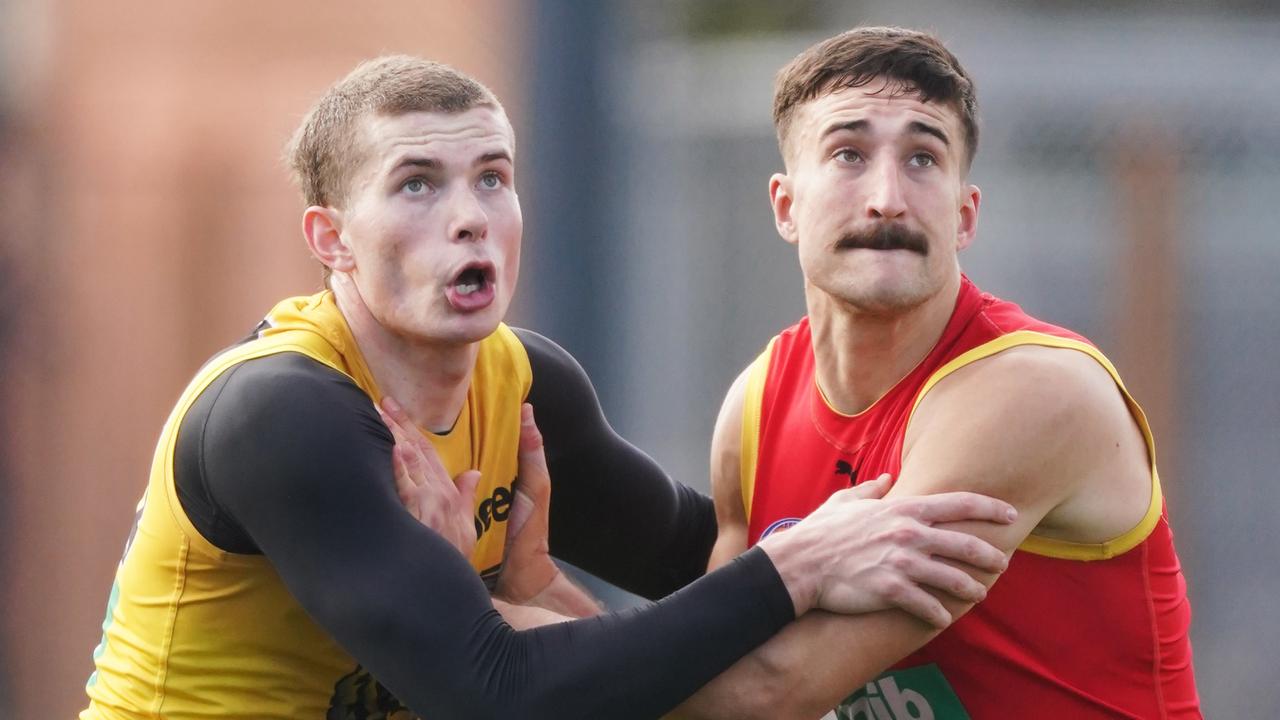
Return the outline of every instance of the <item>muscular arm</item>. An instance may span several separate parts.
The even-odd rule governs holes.
[[[1092,359],[1075,351],[1030,347],[1007,351],[963,369],[942,381],[922,401],[907,432],[901,474],[888,497],[928,494],[963,488],[1005,499],[1020,510],[1013,525],[966,523],[954,526],[987,539],[1010,554],[1032,530],[1080,542],[1096,542],[1118,535],[1137,523],[1149,502],[1150,478],[1145,445],[1112,380]],[[939,631],[900,611],[888,610],[864,615],[840,616],[817,612],[807,614],[722,675],[684,706],[682,717],[818,718],[850,693],[931,639]],[[714,557],[722,559],[745,547],[746,522],[735,461],[730,473],[712,474],[722,534]],[[715,443],[736,458],[742,404],[727,401]],[[941,593],[935,595],[957,616],[973,606]],[[966,568],[971,575],[990,586],[996,577]]]
[[[207,509],[246,543],[237,550],[266,554],[291,592],[312,617],[416,713],[439,718],[525,717],[532,718],[657,717],[793,618],[796,609],[768,557],[758,552],[664,600],[638,611],[517,631],[501,619],[475,571],[445,540],[413,519],[400,505],[391,475],[392,439],[365,395],[348,379],[304,357],[287,353],[244,363],[229,371],[205,392],[182,423],[177,473],[188,499],[203,498]]]
[[[686,486],[672,481],[653,460],[615,433],[605,418],[589,378],[571,355],[549,340],[531,331],[516,329],[516,333],[527,350],[532,368],[533,382],[528,399],[533,406],[545,443],[546,457],[552,481],[550,535],[551,553],[629,591],[651,598],[664,596],[701,576],[716,536],[715,512],[709,498]]]

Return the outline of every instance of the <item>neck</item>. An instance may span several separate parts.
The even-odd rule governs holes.
[[[843,414],[852,415],[866,410],[890,390],[925,358],[937,343],[954,309],[960,285],[958,273],[935,294],[917,306],[901,311],[874,313],[859,309],[806,283],[806,300],[810,322],[818,386],[834,409]]]
[[[419,427],[434,432],[446,432],[452,428],[460,413],[467,395],[478,349],[476,342],[459,345],[426,342],[390,331],[373,316],[351,282],[333,282],[335,298],[369,370],[382,393],[395,399]]]

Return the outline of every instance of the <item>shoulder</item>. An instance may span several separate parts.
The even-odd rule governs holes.
[[[560,404],[563,397],[571,398],[570,404],[588,401],[595,404],[595,392],[588,375],[576,358],[555,342],[536,332],[520,328],[511,328],[513,335],[523,347],[527,357],[531,375],[530,402],[540,398],[544,404],[553,403]]]
[[[1011,432],[1034,432],[1047,426],[1069,433],[1076,425],[1062,426],[1058,423],[1091,419],[1125,409],[1113,401],[1121,399],[1115,383],[1105,368],[1089,355],[1072,349],[1030,345],[1009,348],[961,367],[940,380],[919,402],[911,422],[912,426],[921,427],[940,418],[947,419],[962,414],[972,419],[1008,425]]]
[[[191,410],[208,423],[219,426],[223,432],[215,435],[269,434],[273,436],[288,435],[291,431],[312,430],[329,427],[339,432],[351,426],[352,421],[363,416],[377,417],[371,399],[350,377],[315,359],[297,352],[281,352],[240,362],[227,369],[206,388]]]
[[[941,489],[967,489],[999,496],[1022,508],[1038,507],[1042,517],[1086,488],[1117,492],[1126,485],[1141,484],[1146,449],[1124,399],[1111,375],[1092,357],[1076,350],[1038,346],[1018,346],[966,365],[943,378],[919,402],[909,422],[903,448],[903,474],[913,469],[939,480]],[[1132,476],[1132,483],[1121,482],[1116,473]]]
[[[713,432],[711,452],[711,487],[718,511],[722,514],[729,510],[745,512],[742,476],[743,422],[747,396],[747,388],[752,372],[753,364],[742,371],[734,380],[727,392],[718,415]]]
[[[529,355],[531,362],[536,358],[542,361],[570,362],[576,365],[576,361],[571,354],[558,344],[543,335],[532,330],[513,326],[509,329]]]
[[[741,371],[734,380],[727,391],[717,418],[713,439],[713,443],[731,446],[735,449],[741,445],[741,428],[748,392],[748,386],[754,369],[754,363]]]

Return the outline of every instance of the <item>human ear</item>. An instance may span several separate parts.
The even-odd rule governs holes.
[[[303,231],[306,242],[311,252],[322,264],[337,272],[350,272],[355,269],[355,260],[350,248],[341,239],[341,212],[332,208],[321,206],[310,206],[303,213]]]
[[[775,220],[775,225],[780,236],[787,242],[791,244],[797,244],[798,238],[792,213],[793,207],[793,201],[791,187],[791,178],[783,173],[775,173],[770,177],[769,188],[770,201]]]
[[[970,246],[976,237],[978,219],[981,200],[981,190],[975,185],[966,185],[963,191],[962,201],[959,209],[960,217],[957,234],[957,250],[963,250]]]

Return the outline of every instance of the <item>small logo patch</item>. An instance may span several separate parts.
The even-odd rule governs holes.
[[[857,468],[845,460],[837,459],[835,466],[835,474],[840,475],[845,475],[849,477],[849,486],[856,485],[861,462]]]
[[[761,534],[759,539],[763,539],[773,533],[781,531],[791,527],[799,523],[802,518],[790,517],[778,520],[767,526]]]

